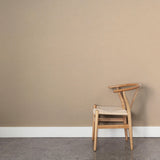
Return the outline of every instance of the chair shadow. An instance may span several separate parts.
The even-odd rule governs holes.
[[[147,124],[146,110],[146,106],[148,105],[146,105],[149,99],[151,94],[152,94],[152,89],[147,86],[143,85],[143,86],[140,90],[138,95],[137,96],[134,105],[133,103],[132,114],[133,126],[146,126]]]

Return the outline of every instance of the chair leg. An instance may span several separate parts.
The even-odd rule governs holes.
[[[94,138],[94,151],[96,151],[97,145],[97,140],[98,126],[98,119],[99,113],[100,112],[96,111],[95,116],[95,125]]]
[[[95,117],[93,112],[93,114],[92,127],[92,141],[94,141],[95,129]]]
[[[128,136],[127,129],[124,129],[125,135],[125,140],[128,141]]]
[[[133,149],[133,141],[132,132],[132,128],[131,115],[128,115],[128,119],[129,129],[130,143],[130,147],[132,151]]]
[[[127,131],[129,130],[125,129],[124,128],[125,136],[125,140],[128,141],[128,135]],[[124,118],[124,124],[127,124],[127,120],[125,115]]]
[[[92,125],[92,141],[94,141],[95,129],[95,115],[93,111]],[[93,109],[94,110],[97,106],[98,105],[94,104]]]

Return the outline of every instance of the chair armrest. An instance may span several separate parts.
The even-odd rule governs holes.
[[[112,89],[124,87],[135,86],[140,85],[137,83],[131,83],[127,84],[123,84],[115,85],[107,86],[111,89]]]
[[[126,84],[114,85],[108,87],[114,90],[113,91],[114,93],[126,91],[137,89],[143,86],[141,85],[143,84],[137,83],[128,83],[130,84]]]
[[[127,88],[117,89],[113,91],[114,93],[126,91],[132,90],[140,88],[139,86],[134,86],[136,87],[131,87]]]

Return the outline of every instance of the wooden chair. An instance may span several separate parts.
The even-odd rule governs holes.
[[[131,109],[135,100],[137,94],[140,87],[140,84],[136,83],[131,83],[133,84],[125,84],[109,86],[110,89],[114,89],[113,90],[114,93],[118,93],[121,103],[122,106],[120,107],[106,106],[94,105],[93,108],[93,122],[92,135],[92,139],[94,142],[94,151],[96,151],[97,141],[97,137],[98,129],[111,128],[124,128],[125,134],[125,138],[126,142],[128,140],[128,136],[127,129],[129,129],[130,143],[130,147],[132,151],[133,149],[132,128]],[[127,91],[132,91],[130,90],[135,90],[131,103],[129,104],[126,94]],[[107,122],[111,123],[113,124],[105,124]],[[118,124],[114,122],[122,123],[120,124]],[[105,123],[104,124],[100,124],[103,123]]]

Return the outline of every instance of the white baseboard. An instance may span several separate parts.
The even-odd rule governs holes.
[[[91,137],[92,135],[92,127],[0,127],[0,138],[9,137]],[[133,137],[160,137],[160,127],[146,127],[140,126],[142,127],[133,127]],[[98,136],[99,137],[124,137],[124,130],[122,129],[99,129]]]

